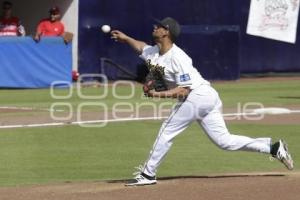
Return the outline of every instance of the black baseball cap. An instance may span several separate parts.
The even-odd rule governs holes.
[[[157,24],[166,29],[169,30],[170,33],[173,38],[174,39],[175,39],[180,35],[181,29],[179,23],[174,19],[170,17],[167,17],[161,20],[153,19],[155,20]]]
[[[50,14],[59,14],[60,12],[60,10],[58,6],[54,6],[50,8],[49,11]]]
[[[3,9],[8,9],[12,8],[13,4],[9,1],[4,1],[2,5],[3,7]]]

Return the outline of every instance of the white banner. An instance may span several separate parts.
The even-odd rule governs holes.
[[[297,27],[299,7],[299,0],[251,0],[251,4],[250,9],[247,30],[247,34],[258,36],[291,43],[295,43],[296,39]]]

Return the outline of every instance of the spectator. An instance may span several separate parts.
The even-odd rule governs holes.
[[[41,37],[51,37],[59,36],[64,37],[64,32],[65,34],[64,28],[65,30],[64,25],[60,20],[61,17],[59,8],[56,6],[54,7],[53,7],[49,10],[49,14],[50,14],[49,18],[41,20],[39,24],[38,25],[36,34],[34,38],[37,41],[39,41]]]
[[[0,19],[0,36],[24,36],[25,34],[25,30],[23,26],[22,26],[18,17],[12,16],[12,9],[13,5],[12,3],[8,1],[4,1],[2,5],[3,12],[2,15]]]

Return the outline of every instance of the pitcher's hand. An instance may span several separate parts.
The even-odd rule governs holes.
[[[128,40],[129,36],[128,36],[122,32],[117,30],[113,30],[112,32],[111,30],[111,38],[115,40],[115,41],[122,42],[126,42]]]

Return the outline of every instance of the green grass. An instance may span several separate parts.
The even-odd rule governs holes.
[[[225,107],[236,107],[238,103],[243,104],[249,102],[259,102],[269,106],[282,106],[295,105],[299,104],[300,94],[300,81],[292,80],[283,82],[278,81],[266,82],[240,82],[214,83],[213,85],[219,93]],[[84,99],[80,98],[76,88],[73,88],[71,98],[65,99],[56,99],[52,98],[48,89],[24,90],[0,90],[0,94],[2,98],[0,98],[0,106],[19,106],[41,108],[50,108],[51,104],[55,102],[66,102],[71,103],[75,110],[79,104],[85,102],[101,102],[106,104],[110,108],[117,102],[142,103],[151,101],[156,103],[167,102],[171,100],[154,100],[143,97],[141,87],[140,85],[135,85],[133,89],[133,98],[127,99],[125,100],[114,98],[112,88],[109,87],[107,95],[101,99]],[[101,87],[97,88],[90,88],[82,88],[82,95],[99,96],[103,94],[105,90]],[[125,86],[115,87],[115,93],[121,96],[130,96],[132,89]],[[70,92],[69,89],[55,89],[54,91],[55,95],[65,96]],[[0,113],[0,116],[5,114]]]
[[[87,181],[100,180],[123,179],[131,178],[133,167],[143,162],[147,157],[156,136],[160,123],[156,121],[148,121],[144,122],[114,123],[102,128],[82,128],[75,126],[44,128],[2,130],[0,144],[0,185],[12,185],[46,183],[73,181]],[[176,139],[174,144],[165,161],[160,168],[158,175],[163,176],[194,175],[203,175],[211,173],[269,171],[286,170],[279,162],[270,162],[267,155],[247,152],[230,152],[221,150],[212,144],[196,123]],[[241,133],[253,137],[260,137],[269,136],[275,139],[283,138],[288,142],[296,164],[296,170],[298,170],[297,163],[300,163],[300,148],[297,141],[300,141],[300,135],[295,130],[299,129],[299,126],[276,125],[272,126],[266,125],[248,125],[231,125],[230,128],[233,133]]]
[[[28,184],[40,184],[73,181],[86,181],[120,179],[131,178],[133,167],[143,163],[151,148],[161,123],[160,121],[147,121],[143,122],[112,123],[102,128],[83,128],[74,126],[10,129],[0,129],[0,186],[10,186]],[[247,152],[229,152],[218,149],[204,134],[197,124],[194,124],[174,140],[174,144],[166,159],[161,166],[158,172],[158,176],[199,175],[204,175],[212,173],[270,171],[286,170],[279,162],[270,162],[267,155]],[[241,82],[217,83],[213,84],[220,94],[225,107],[234,107],[239,103],[260,102],[267,106],[282,106],[299,105],[300,94],[299,81],[292,80],[283,82]],[[165,102],[142,98],[140,86],[135,86],[136,91],[133,98],[129,100],[122,100],[114,98],[110,89],[105,99],[80,99],[74,90],[71,98],[66,100],[56,100],[51,98],[49,90],[0,90],[0,106],[16,106],[48,108],[55,102],[70,102],[75,109],[82,102],[103,102],[111,109],[115,102],[141,103],[151,101],[158,103]],[[289,147],[294,156],[296,171],[299,171],[300,153],[300,129],[298,125],[275,125],[231,124],[229,127],[232,133],[247,135],[253,137],[262,137],[269,136],[275,139],[283,138],[289,143]],[[0,113],[0,117],[9,116],[8,117],[29,115],[38,117],[39,113],[34,111],[28,112],[21,112],[15,113]],[[103,88],[84,88],[84,94],[91,95],[101,94]],[[119,95],[129,95],[128,87],[118,87],[116,89]],[[68,89],[57,89],[56,94],[64,95],[68,93]],[[94,107],[89,109],[95,111]]]
[[[230,107],[235,107],[238,101],[243,104],[249,102],[260,102],[265,105],[272,106],[282,106],[295,105],[299,104],[300,94],[300,81],[294,80],[289,81],[281,81],[263,82],[257,81],[259,82],[232,82],[224,84],[225,83],[219,83],[213,84],[220,94],[222,100],[225,106]]]

